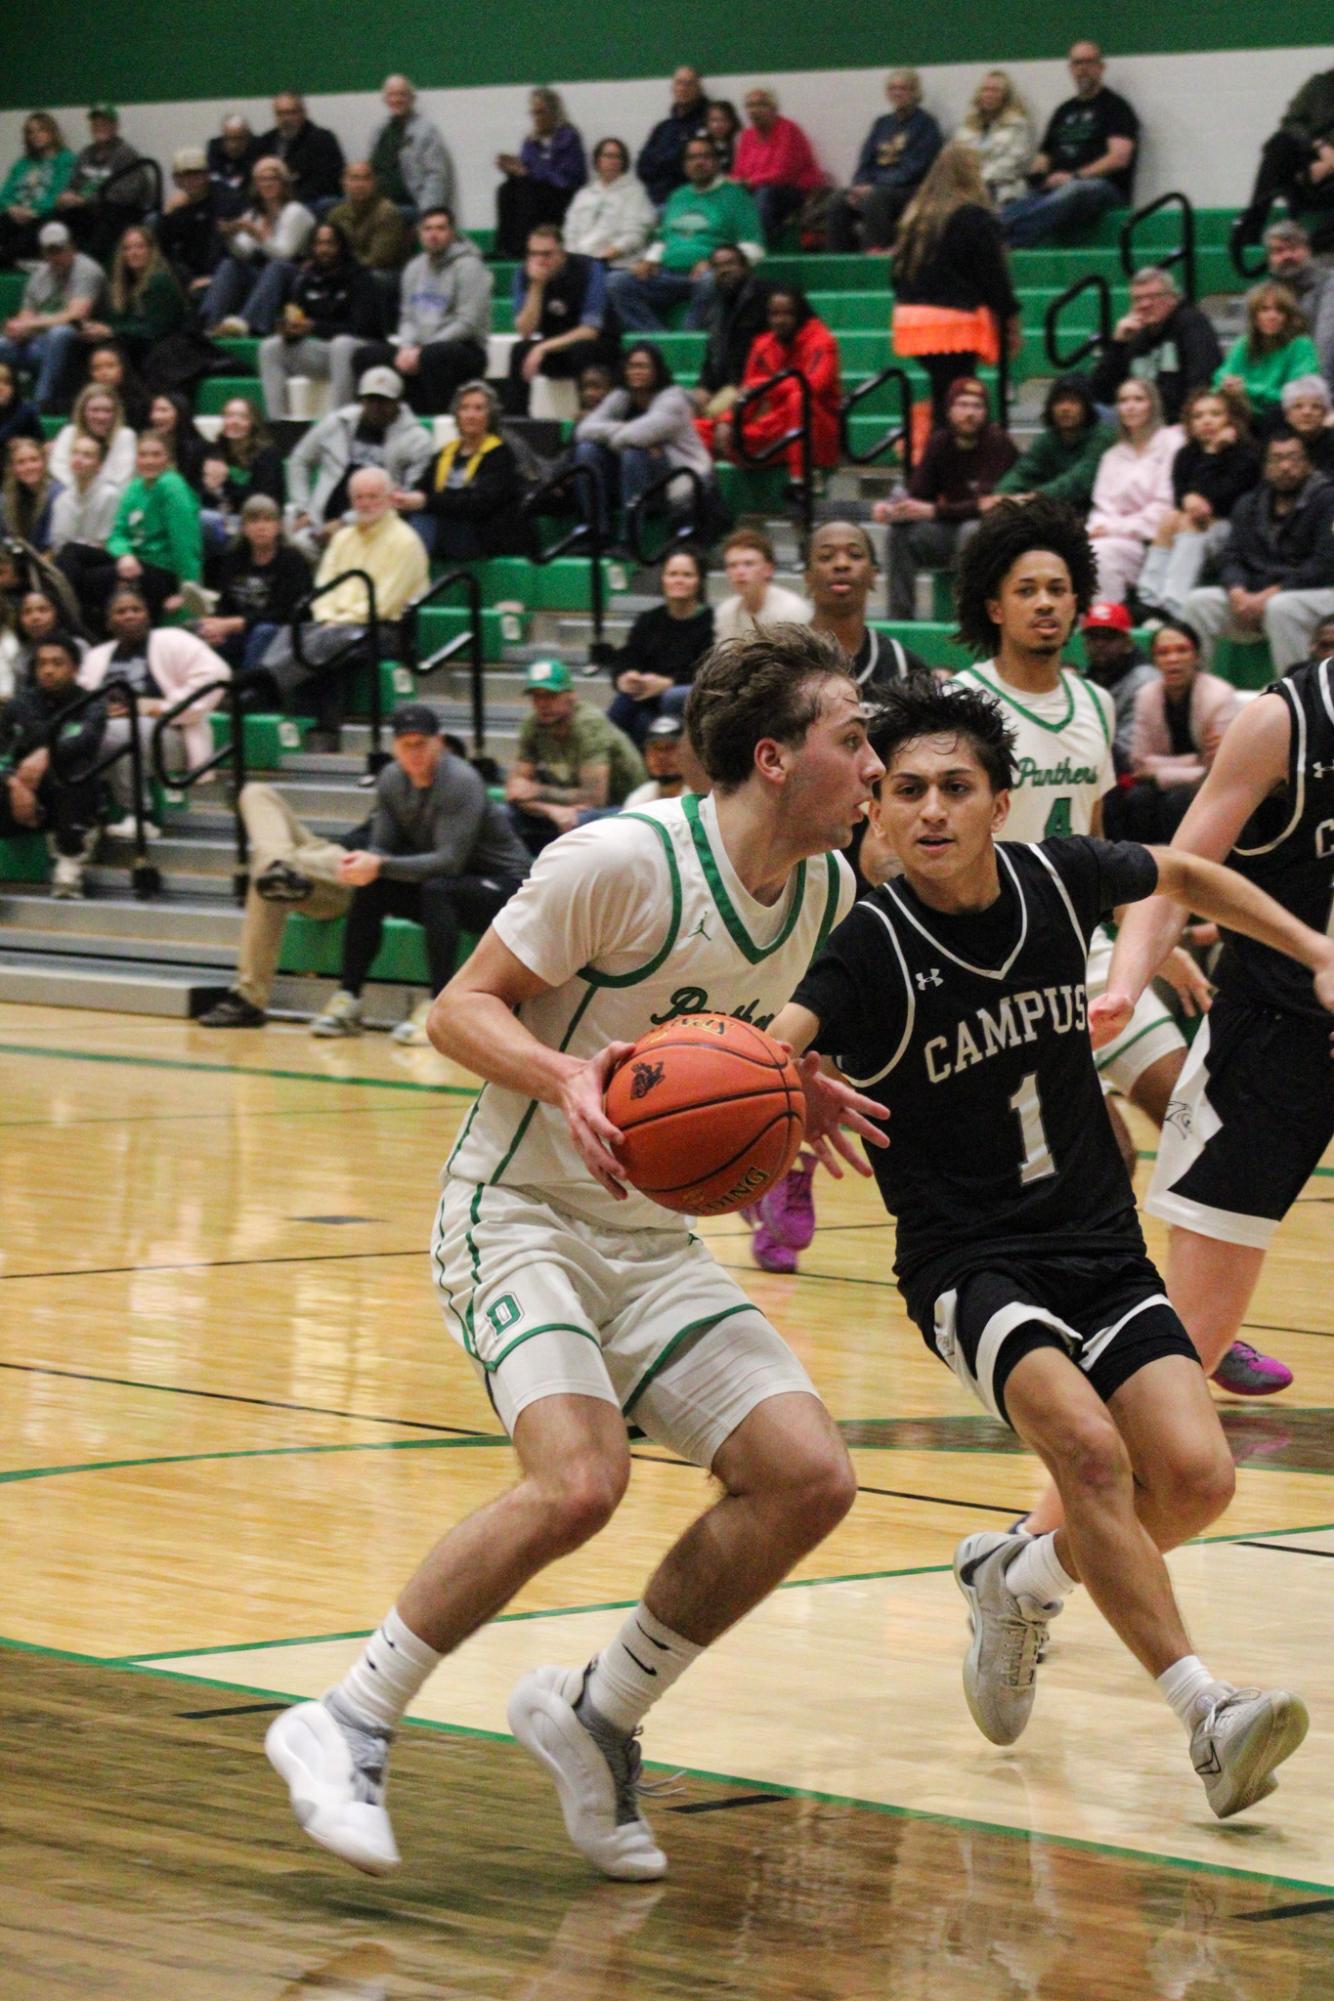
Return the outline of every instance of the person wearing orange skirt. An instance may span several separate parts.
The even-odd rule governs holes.
[[[950,386],[959,377],[975,375],[979,363],[997,363],[1003,336],[1014,354],[1021,338],[1019,314],[1003,238],[972,149],[957,142],[943,148],[904,217],[893,258],[894,301],[891,342],[896,356],[918,360],[931,378],[933,426],[944,424]]]
[[[802,289],[777,284],[770,292],[767,309],[768,329],[752,342],[741,384],[741,395],[786,368],[799,369],[811,389],[811,453],[813,470],[838,464],[841,392],[839,348],[833,332],[815,315]],[[743,417],[746,452],[756,455],[801,424],[801,392],[798,382],[788,379],[746,408]],[[714,423],[714,447],[719,456],[740,457],[735,448],[735,413],[720,416]],[[794,486],[803,480],[801,443],[793,442],[784,453]]]

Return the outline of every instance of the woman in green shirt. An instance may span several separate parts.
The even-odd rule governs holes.
[[[1320,360],[1295,294],[1285,285],[1265,281],[1252,289],[1246,299],[1247,331],[1234,344],[1213,376],[1213,386],[1236,389],[1246,396],[1260,424],[1280,413],[1282,390],[1289,380],[1320,372]]]
[[[146,431],[137,442],[136,474],[122,495],[105,549],[69,543],[61,553],[61,566],[75,588],[84,611],[97,621],[104,601],[119,582],[132,583],[145,594],[155,620],[182,607],[181,585],[198,582],[202,575],[202,547],[199,501],[183,477],[172,468],[167,446],[158,434]]]
[[[56,201],[69,182],[76,163],[75,153],[66,146],[58,122],[46,111],[34,111],[24,122],[24,152],[13,164],[0,187],[0,265],[36,255],[38,228],[53,214]]]
[[[123,232],[112,262],[109,286],[109,310],[105,320],[85,322],[82,335],[90,341],[116,340],[138,372],[143,373],[146,356],[156,344],[185,325],[189,316],[186,299],[149,229],[135,224]]]

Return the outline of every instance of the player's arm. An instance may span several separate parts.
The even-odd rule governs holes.
[[[792,1050],[802,1077],[806,1100],[805,1140],[833,1178],[843,1178],[839,1157],[865,1177],[872,1173],[869,1165],[845,1135],[853,1131],[873,1145],[888,1146],[888,1135],[868,1121],[888,1118],[887,1108],[858,1093],[809,1047],[821,1028],[819,1016],[798,1001],[790,1001],[770,1024],[769,1034]]]

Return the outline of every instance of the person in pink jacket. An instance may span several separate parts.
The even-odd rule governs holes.
[[[1123,603],[1142,569],[1149,547],[1173,504],[1171,465],[1185,438],[1179,426],[1164,424],[1160,398],[1154,385],[1131,377],[1121,385],[1116,398],[1119,441],[1102,455],[1096,475],[1087,530],[1093,541],[1098,565],[1097,597],[1105,601]]]
[[[94,690],[111,678],[127,679],[136,690],[142,740],[146,746],[156,717],[192,691],[200,690],[199,699],[175,720],[187,765],[192,768],[212,754],[212,739],[207,716],[219,701],[221,689],[214,684],[231,679],[230,665],[192,632],[177,627],[152,628],[148,603],[140,591],[132,586],[120,586],[112,595],[105,614],[113,639],[86,654],[78,677],[81,688]],[[117,804],[127,816],[133,811],[131,761],[125,757],[109,768],[108,777]],[[105,741],[108,749],[118,735],[128,737],[128,718],[113,707]]]
[[[763,226],[766,244],[770,248],[789,217],[801,207],[807,195],[824,184],[825,177],[816,160],[811,144],[802,127],[779,113],[777,97],[768,87],[755,87],[747,93],[744,103],[749,125],[739,136],[734,151],[730,177],[745,185],[754,198]]]
[[[1200,642],[1195,630],[1182,620],[1165,620],[1154,634],[1150,656],[1158,676],[1136,691],[1131,731],[1130,772],[1106,804],[1104,819],[1110,837],[1152,842],[1168,842],[1212,765],[1224,734],[1242,706],[1235,687],[1202,669]]]

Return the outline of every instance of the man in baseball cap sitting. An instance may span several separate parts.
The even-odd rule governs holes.
[[[1130,613],[1122,602],[1094,601],[1081,622],[1089,676],[1111,696],[1115,710],[1114,760],[1118,776],[1130,769],[1130,739],[1136,693],[1143,686],[1158,682],[1158,675],[1139,648],[1133,636]]]
[[[646,779],[643,763],[631,740],[608,720],[602,710],[575,694],[570,667],[556,658],[535,662],[529,669],[524,691],[530,706],[519,731],[517,753],[507,788],[513,822],[528,851],[534,855],[589,813],[623,806],[630,793]]]

